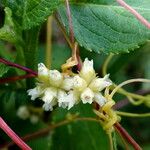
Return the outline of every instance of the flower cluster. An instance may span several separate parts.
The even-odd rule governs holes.
[[[93,60],[90,61],[86,58],[79,73],[75,75],[66,75],[56,70],[50,70],[46,68],[44,64],[40,63],[38,66],[38,79],[37,86],[33,89],[28,90],[28,95],[32,96],[31,97],[31,100],[36,100],[34,99],[39,98],[44,102],[43,107],[46,111],[47,111],[51,110],[52,112],[54,106],[57,105],[60,107],[71,109],[75,104],[78,104],[81,100],[85,105],[85,103],[89,103],[90,104],[94,101],[98,103],[101,107],[102,106],[106,103],[106,99],[105,98],[100,92],[104,89],[112,84],[111,80],[109,79],[109,75],[107,75],[102,78],[98,78],[93,67]]]

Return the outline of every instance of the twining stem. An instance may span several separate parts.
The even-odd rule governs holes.
[[[52,23],[53,17],[51,16],[49,16],[47,22],[47,26],[46,41],[46,57],[45,55],[46,59],[45,61],[47,68],[49,68],[50,70],[51,64],[51,59],[52,55],[51,57],[52,49]]]
[[[102,73],[104,77],[107,73],[107,71],[108,65],[111,59],[113,58],[114,54],[110,54],[106,59],[104,63],[102,69]]]
[[[58,15],[57,17],[58,14],[55,14],[55,19],[57,23],[61,30],[61,31],[63,34],[65,38],[65,39],[72,50],[73,47],[71,42],[68,36],[67,35],[64,27],[58,18]]]
[[[25,74],[27,75],[17,76],[5,78],[0,79],[0,84],[11,82],[13,82],[24,79],[35,77],[35,75],[31,74]]]
[[[28,145],[24,143],[22,139],[18,137],[14,131],[6,124],[4,120],[0,117],[0,128],[14,141],[21,149],[26,150],[31,150],[31,149]]]
[[[129,142],[127,143],[129,143],[133,146],[135,150],[142,150],[142,149],[136,142],[128,133],[119,123],[116,123],[114,126],[117,132],[118,132],[122,135],[121,136],[125,137],[123,138]]]
[[[127,144],[125,140],[122,136],[121,133],[116,130],[121,139],[123,144],[124,144],[125,148],[125,150],[130,150],[128,144],[128,142]]]
[[[150,117],[150,113],[145,113],[141,114],[131,113],[118,111],[115,111],[117,114],[122,116],[129,117]]]
[[[117,2],[131,13],[144,25],[148,28],[150,29],[150,23],[142,16],[134,9],[122,0],[116,0]]]
[[[123,99],[117,102],[113,107],[115,110],[120,109],[125,106],[129,104],[129,102],[128,98],[124,98],[126,99]],[[145,95],[150,94],[150,90],[142,90],[135,92],[136,94]]]
[[[110,133],[108,134],[109,140],[110,150],[114,150],[113,146],[114,144],[113,143],[112,134]]]
[[[65,1],[67,11],[67,15],[69,24],[69,28],[70,40],[73,45],[75,43],[74,34],[72,20],[71,13],[70,9],[69,2],[70,1],[66,0]]]
[[[0,58],[0,63],[2,63],[6,65],[20,69],[34,75],[35,76],[39,75],[37,73],[37,72],[34,71],[28,68],[15,63],[13,63],[3,58]]]
[[[136,79],[131,79],[123,82],[116,87],[115,86],[115,90],[114,88],[110,95],[110,97],[111,99],[118,90],[119,89],[123,86],[129,84],[130,83],[137,82],[141,82],[150,83],[150,80],[149,79],[145,79],[140,78]],[[130,96],[135,95],[131,93]],[[139,97],[138,95],[137,99]]]
[[[52,130],[59,127],[75,121],[89,121],[96,122],[100,123],[98,122],[100,121],[95,118],[85,117],[79,118],[81,117],[77,117],[69,120],[67,119],[53,125],[51,125],[48,127],[40,130],[34,133],[26,135],[27,136],[25,136],[21,138],[25,141],[28,141],[34,139],[35,139],[42,136],[42,137],[46,135]],[[9,147],[15,144],[14,143],[13,141],[8,143],[7,143],[3,145],[0,145],[0,148]]]

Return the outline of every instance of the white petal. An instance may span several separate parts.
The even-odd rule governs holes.
[[[39,87],[40,86],[36,87],[32,89],[30,89],[27,91],[28,95],[32,96],[31,97],[31,100],[34,100],[40,96],[41,96],[42,92],[41,88]]]
[[[87,84],[85,80],[80,77],[81,76],[76,75],[75,77],[74,75],[73,81],[74,79],[73,83],[73,85],[74,83],[73,88],[78,91],[83,91],[87,86]]]
[[[63,80],[63,76],[62,75],[59,71],[55,70],[50,70],[49,72],[49,76],[50,84],[54,86],[58,86],[57,87],[61,85],[59,84],[61,84]]]
[[[56,98],[57,94],[57,90],[55,88],[49,87],[50,88],[46,88],[44,94],[44,95],[41,99],[46,103],[51,103],[54,98]]]
[[[82,92],[81,97],[81,99],[84,104],[87,103],[91,104],[93,101],[94,95],[93,91],[89,88],[87,88]]]
[[[39,63],[41,64],[38,64],[38,75],[39,81],[43,81],[47,82],[48,81],[48,77],[49,71],[43,63]]]
[[[30,114],[29,110],[28,110],[27,106],[20,106],[18,110],[17,111],[17,116],[22,119],[25,120],[29,118]]]
[[[61,88],[67,91],[71,90],[73,87],[73,82],[74,82],[73,78],[69,77],[67,77],[63,80],[62,85],[61,87],[63,87]]]
[[[104,96],[103,97],[101,93],[95,93],[94,97],[94,101],[98,103],[101,107],[107,102],[106,98]]]
[[[90,83],[89,87],[94,91],[98,91],[96,92],[101,91],[107,87],[111,85],[112,85],[112,83],[110,79],[109,80],[109,75],[105,75],[107,76],[104,76],[104,78],[98,78],[92,79],[94,80]]]
[[[57,100],[55,99],[54,99],[50,102],[45,102],[43,105],[44,110],[47,111],[52,111],[54,106],[57,104]]]
[[[77,100],[77,98],[74,94],[73,91],[70,91],[68,94],[63,91],[59,91],[58,94],[59,92],[58,96],[59,94],[58,99],[58,103],[59,107],[66,108],[68,107],[68,110],[74,106]]]
[[[86,58],[83,64],[80,72],[80,76],[84,79],[85,79],[88,84],[95,76],[96,76],[95,71],[93,67],[93,60],[90,61]]]

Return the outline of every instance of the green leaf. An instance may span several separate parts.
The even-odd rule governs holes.
[[[80,3],[75,3],[71,5],[71,11],[73,22],[75,37],[79,44],[84,47],[88,50],[97,52],[97,53],[101,52],[108,53],[112,52],[113,53],[128,52],[137,48],[142,44],[146,42],[150,37],[150,30],[149,30],[135,18],[135,17],[122,7],[117,5],[118,4],[114,4],[114,1],[110,1],[109,5],[104,5],[104,3],[100,4]],[[147,19],[150,20],[150,3],[146,0],[128,0],[129,4],[133,6],[137,11]],[[67,19],[65,6],[61,5],[58,10],[59,13],[61,17],[63,23],[66,27],[68,31],[68,19]]]
[[[101,127],[100,124],[93,122],[81,121],[78,121],[71,123],[58,128],[54,130],[54,133],[52,139],[52,143],[51,150],[75,150],[86,150],[93,150],[91,149],[98,150],[103,149],[107,150],[109,149],[109,145],[107,142],[107,137],[105,133]],[[78,105],[78,106],[74,108],[69,112],[74,113],[80,113],[80,116],[85,117],[95,117],[94,113],[93,115],[92,109],[90,105]],[[56,121],[65,119],[65,115],[68,113],[68,110],[61,109],[57,109],[57,110],[54,114],[54,120]]]
[[[25,10],[23,20],[23,26],[25,29],[30,28],[34,26],[40,25],[42,23],[46,20],[48,16],[50,16],[60,3],[61,0],[28,0],[25,4]]]
[[[13,10],[14,16],[14,17],[16,20],[20,25],[23,29],[29,29],[33,27],[34,26],[38,26],[42,24],[47,18],[48,16],[52,15],[52,14],[56,9],[61,2],[61,0],[16,0],[18,1],[12,0],[14,1],[10,0],[7,1],[3,0],[4,7],[5,6],[9,7]]]

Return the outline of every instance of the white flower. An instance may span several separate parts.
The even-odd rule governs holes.
[[[38,75],[39,81],[42,81],[47,82],[48,81],[48,77],[49,71],[43,63],[39,63],[38,66]]]
[[[66,77],[63,81],[61,87],[63,89],[67,91],[71,90],[73,87],[73,82],[74,82],[73,78],[69,77]]]
[[[46,103],[51,103],[54,98],[56,98],[57,94],[57,92],[56,88],[48,87],[50,88],[46,88],[44,92],[44,95],[41,99]]]
[[[70,91],[68,94],[61,90],[58,92],[58,103],[59,107],[66,108],[68,108],[68,110],[74,106],[78,99],[77,100],[76,94],[75,96],[73,91]]]
[[[25,106],[20,106],[18,110],[17,111],[17,116],[22,119],[25,120],[29,118],[30,114],[30,113],[27,107]]]
[[[57,95],[57,89],[56,88],[48,87],[50,88],[46,88],[44,94],[45,95],[41,98],[45,103],[44,102],[43,107],[45,111],[50,111],[48,110],[52,111],[53,109],[53,105],[54,107],[57,103],[56,97]]]
[[[106,102],[107,101],[105,97],[101,95],[103,94],[100,93],[95,93],[94,96],[94,101],[96,102],[102,107]]]
[[[105,75],[104,78],[96,78],[91,82],[89,86],[93,91],[98,91],[96,92],[101,91],[107,87],[111,85],[112,85],[112,83],[110,79],[109,78],[109,74],[107,75]]]
[[[87,84],[88,83],[96,76],[95,71],[93,67],[93,60],[90,61],[86,58],[81,69],[80,74],[81,77],[86,80]]]
[[[36,115],[31,115],[30,117],[30,121],[32,124],[36,124],[39,120],[39,117]]]
[[[74,75],[73,81],[74,79],[73,84],[73,88],[78,91],[83,91],[87,86],[87,85],[86,81],[82,78],[80,76],[76,75],[75,77]]]
[[[91,104],[93,101],[94,95],[93,91],[89,88],[87,88],[82,92],[81,97],[81,99],[83,103],[83,104],[87,103]]]
[[[50,70],[49,73],[49,80],[51,85],[54,86],[59,87],[63,80],[63,77],[59,71],[55,70]]]
[[[30,89],[27,91],[28,95],[32,96],[31,97],[31,100],[34,100],[40,96],[41,96],[42,92],[41,88],[38,86],[32,89]]]

